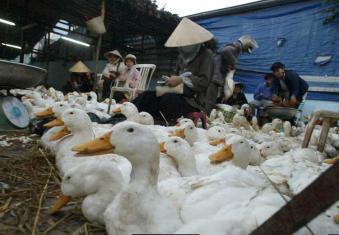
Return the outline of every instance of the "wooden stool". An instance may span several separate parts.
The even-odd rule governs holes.
[[[313,112],[310,120],[306,128],[306,130],[302,146],[303,148],[307,148],[309,144],[312,134],[313,131],[317,121],[321,118],[323,119],[322,128],[318,144],[317,149],[319,152],[323,152],[328,134],[329,130],[329,129],[333,123],[339,120],[339,114],[338,112],[326,111],[315,111],[317,112]]]

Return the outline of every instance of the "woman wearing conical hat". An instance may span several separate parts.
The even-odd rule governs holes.
[[[104,99],[109,97],[110,93],[110,88],[117,78],[118,79],[122,72],[124,71],[125,67],[124,63],[122,61],[122,57],[118,50],[115,50],[107,52],[103,55],[107,58],[108,62],[104,70],[103,71],[103,79],[102,98]]]
[[[133,101],[140,111],[148,111],[153,117],[161,119],[160,112],[162,112],[166,119],[173,121],[182,116],[185,116],[189,113],[194,112],[205,111],[206,107],[206,90],[209,85],[213,71],[213,52],[205,46],[205,43],[214,37],[211,33],[199,25],[184,17],[164,45],[167,47],[177,47],[179,52],[175,74],[167,78],[163,87],[158,86],[156,91],[147,91],[142,94]]]

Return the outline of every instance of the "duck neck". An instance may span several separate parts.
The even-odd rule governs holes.
[[[139,115],[137,114],[139,114],[137,110],[131,110],[127,112],[124,114],[126,116],[127,120],[133,121],[137,121],[135,120],[137,119]]]
[[[194,144],[198,139],[198,135],[197,131],[194,131],[190,133],[186,136],[187,143],[188,141],[190,145],[193,146]]]
[[[246,169],[249,164],[250,160],[250,153],[247,154],[235,156],[234,157],[232,161],[234,165],[235,165],[241,168]]]
[[[177,161],[177,166],[178,170],[181,175],[181,176],[185,177],[190,176],[198,174],[197,173],[196,165],[194,157],[192,153],[186,153],[185,156],[181,156],[180,158],[175,158],[176,163]]]
[[[141,184],[145,186],[155,187],[157,186],[159,170],[159,153],[157,154],[153,154],[151,159],[143,159],[142,163],[141,161],[135,162],[131,161],[132,167],[130,185],[139,185]]]
[[[84,142],[87,141],[93,140],[95,137],[93,130],[91,126],[92,125],[88,125],[81,128],[69,128],[71,129],[72,137],[72,141],[71,139],[72,145],[74,145],[79,144]]]

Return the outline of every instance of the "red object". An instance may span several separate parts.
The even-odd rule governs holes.
[[[187,118],[192,119],[194,123],[197,128],[198,121],[200,117],[201,120],[202,122],[202,127],[205,129],[207,129],[207,117],[206,113],[201,111],[202,112],[192,112],[187,114]]]
[[[124,98],[125,99],[121,99],[119,103],[120,104],[124,104],[122,103],[128,102],[128,99]]]

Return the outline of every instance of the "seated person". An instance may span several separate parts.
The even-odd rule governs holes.
[[[84,74],[81,78],[81,84],[79,88],[81,92],[89,92],[93,90],[93,80],[91,74],[92,73],[88,73]]]
[[[211,80],[213,69],[213,54],[211,50],[206,47],[205,43],[213,38],[213,35],[205,29],[188,19],[184,17],[165,44],[166,47],[179,47],[179,54],[176,69],[176,75],[170,76],[165,82],[165,88],[169,91],[157,96],[156,91],[145,91],[134,100],[132,101],[137,107],[139,111],[145,111],[150,113],[156,119],[163,120],[160,111],[170,123],[175,123],[176,119],[182,116],[186,116],[190,113],[204,111],[206,112],[207,100],[206,92]],[[187,37],[186,33],[194,31],[193,30],[197,32]],[[171,88],[177,92],[170,92]]]
[[[71,73],[71,77],[67,80],[66,84],[64,85],[62,89],[64,93],[65,94],[76,91],[79,92],[80,92],[78,78],[78,74],[76,73]]]
[[[255,114],[255,109],[262,108],[272,105],[274,103],[271,101],[272,97],[272,93],[271,91],[273,78],[274,78],[273,74],[266,74],[264,80],[265,78],[265,81],[257,86],[254,93],[254,99],[250,104],[253,117]]]
[[[126,66],[118,80],[124,82],[123,87],[132,89],[133,88],[137,88],[140,76],[140,72],[136,69],[134,65],[136,64],[136,57],[131,54],[127,54],[124,60],[125,67]],[[118,103],[122,103],[127,100],[130,99],[130,94],[129,92],[125,92],[115,91],[113,95],[113,97],[116,101]]]
[[[115,81],[121,74],[124,71],[125,67],[124,63],[122,63],[122,57],[118,50],[113,50],[115,51],[110,51],[105,53],[105,56],[108,60],[108,62],[102,73],[103,75],[102,95],[101,97],[102,99],[109,98],[111,87],[114,83]]]
[[[280,106],[287,107],[297,108],[302,100],[303,96],[307,91],[309,86],[295,71],[291,70],[285,70],[285,66],[280,62],[275,62],[271,67],[274,77],[272,85],[272,100],[275,104]]]
[[[243,104],[247,104],[248,103],[245,95],[243,92],[244,88],[244,85],[241,83],[235,83],[235,84],[232,96],[227,99],[225,103],[231,106],[236,106],[239,110]]]

